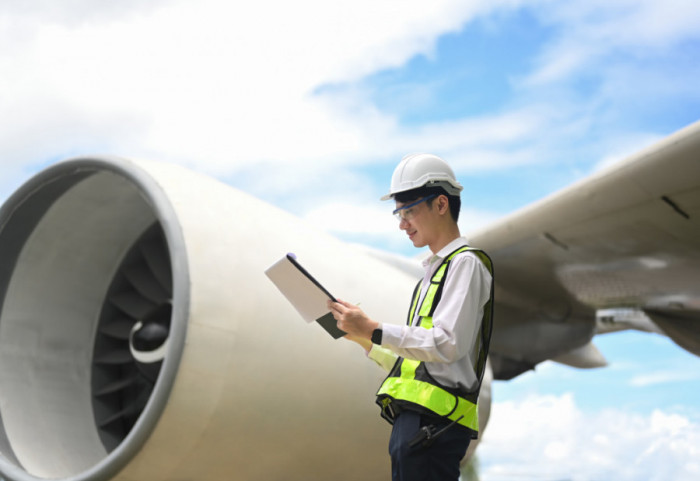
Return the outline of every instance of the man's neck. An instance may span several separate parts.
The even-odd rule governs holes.
[[[451,242],[460,237],[461,237],[460,231],[456,224],[455,224],[448,229],[445,229],[433,242],[429,244],[429,248],[434,255],[441,251],[441,250]]]

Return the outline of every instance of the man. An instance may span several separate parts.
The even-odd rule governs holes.
[[[493,282],[491,261],[484,252],[469,247],[461,235],[457,224],[462,186],[456,181],[453,171],[445,161],[431,154],[414,154],[404,157],[392,175],[391,192],[381,200],[395,199],[399,229],[404,230],[415,247],[428,247],[433,255],[424,262],[425,275],[413,294],[406,326],[383,324],[371,319],[358,307],[341,300],[328,303],[339,328],[348,333],[347,338],[362,345],[370,358],[390,372],[377,393],[377,402],[382,409],[382,416],[393,424],[389,448],[392,462],[392,480],[397,481],[458,480],[459,466],[471,439],[476,438],[478,430],[477,398],[485,366],[492,326]]]

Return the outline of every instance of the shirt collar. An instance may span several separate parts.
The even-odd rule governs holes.
[[[449,243],[444,247],[436,254],[430,256],[423,261],[424,267],[427,267],[437,261],[441,261],[451,253],[460,247],[468,245],[466,238],[462,237],[458,237]]]

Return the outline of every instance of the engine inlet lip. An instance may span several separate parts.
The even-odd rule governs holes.
[[[21,211],[26,201],[48,185],[53,189],[44,200],[44,209],[36,209],[29,213],[28,222],[24,219],[17,235],[9,240],[10,262],[0,269],[0,312],[3,304],[8,280],[21,247],[21,243],[31,232],[49,206],[79,179],[103,172],[109,172],[122,177],[131,182],[152,208],[155,216],[161,225],[167,242],[172,271],[173,305],[168,351],[151,395],[141,415],[122,443],[95,465],[76,475],[64,479],[68,481],[99,481],[111,479],[140,451],[153,431],[163,412],[170,396],[184,350],[190,307],[190,280],[186,245],[183,232],[174,208],[165,192],[150,173],[136,163],[120,157],[102,155],[71,158],[49,167],[32,177],[6,200],[0,209],[0,233],[13,222],[13,216]],[[0,470],[17,481],[37,481],[41,479],[27,473],[13,460],[0,455]],[[6,436],[1,424],[2,431],[1,436]]]

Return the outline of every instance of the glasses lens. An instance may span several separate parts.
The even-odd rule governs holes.
[[[416,210],[412,208],[418,205],[435,197],[438,194],[434,194],[429,196],[425,197],[414,202],[396,209],[393,211],[393,215],[400,221],[405,219],[406,220],[410,220]]]
[[[399,222],[403,220],[408,220],[412,217],[413,211],[412,209],[406,209],[408,210],[403,210],[395,211],[394,214],[395,217]]]

